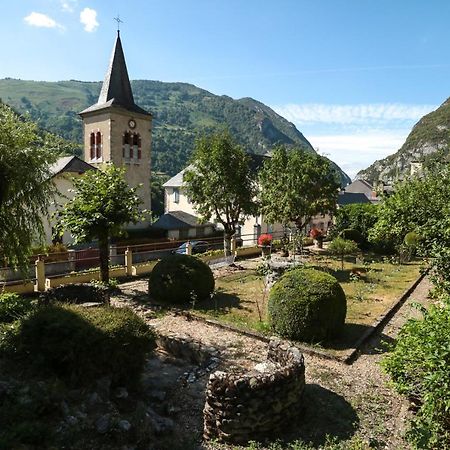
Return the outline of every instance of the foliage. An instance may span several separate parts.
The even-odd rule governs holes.
[[[62,285],[48,290],[40,296],[40,303],[48,304],[49,303],[67,303],[80,304],[88,302],[101,303],[109,304],[109,289],[100,282],[95,282],[97,283],[83,284],[84,283]]]
[[[136,382],[143,368],[147,354],[155,345],[155,336],[143,320],[128,308],[119,308],[105,307],[85,308],[73,305],[51,305],[38,308],[21,320],[17,326],[11,328],[1,339],[0,350],[26,365],[28,371],[58,377],[74,385],[87,385],[104,376],[111,376],[114,383],[130,385]]]
[[[163,185],[169,178],[168,176],[160,174],[153,172],[150,179],[151,201],[151,205],[152,217],[157,218],[164,214],[164,189]]]
[[[250,158],[240,146],[234,142],[229,133],[224,132],[205,136],[197,140],[192,160],[192,166],[185,171],[183,179],[186,195],[193,203],[197,212],[203,221],[212,220],[221,223],[224,229],[225,247],[225,254],[230,254],[231,238],[236,232],[237,225],[242,222],[244,218],[256,213],[256,206],[254,200],[256,193],[256,185],[253,172],[250,167]]]
[[[270,234],[261,234],[258,239],[258,246],[269,246],[271,245],[273,240],[273,236]]]
[[[0,258],[9,265],[15,268],[27,269],[33,244],[42,239],[44,231],[42,220],[48,216],[49,206],[55,193],[50,166],[56,161],[57,151],[48,141],[39,136],[36,124],[19,117],[8,107],[0,102]]]
[[[22,297],[15,293],[5,293],[0,293],[0,323],[9,323],[19,319],[28,313],[33,307],[32,301],[28,298]]]
[[[167,304],[186,304],[192,303],[210,298],[214,290],[215,283],[213,274],[209,266],[196,257],[182,254],[172,254],[162,259],[152,270],[149,281],[149,294],[157,301]]]
[[[203,134],[223,130],[224,126],[231,130],[237,140],[248,152],[264,154],[275,145],[280,143],[304,148],[307,152],[313,152],[312,146],[294,126],[267,106],[250,98],[235,100],[227,96],[218,96],[187,83],[170,83],[146,80],[131,81],[135,102],[153,114],[152,147],[152,171],[159,171],[174,175],[186,166],[194,148],[195,139]],[[96,103],[101,87],[101,83],[73,81],[40,82],[10,79],[0,80],[0,96],[20,112],[27,112],[43,127],[79,144],[82,144],[82,128],[79,122],[78,112]],[[343,186],[351,180],[340,170]]]
[[[435,289],[435,293],[437,296],[444,295],[450,295],[450,247],[436,245],[433,249],[432,254],[432,258],[430,261],[430,277]]]
[[[418,412],[412,422],[408,437],[417,449],[425,449],[450,448],[450,373],[449,369],[450,359],[450,348],[448,344],[450,333],[450,307],[446,305],[442,307],[432,306],[428,311],[424,311],[424,317],[420,320],[410,320],[401,330],[396,344],[392,352],[386,358],[383,363],[386,370],[392,378],[395,386],[399,392],[406,395],[419,406]]]
[[[357,230],[349,228],[343,230],[339,233],[339,237],[346,240],[350,240],[355,242],[358,246],[362,245],[364,242],[364,238],[361,233]]]
[[[345,293],[336,279],[327,273],[313,269],[296,268],[285,273],[273,287],[270,293],[268,307],[269,314],[272,325],[275,331],[282,336],[291,339],[305,341],[321,341],[332,337],[342,331],[345,321],[347,307]]]
[[[336,180],[336,174],[328,160],[316,154],[311,154],[299,149],[288,150],[284,147],[278,147],[273,153],[271,158],[264,162],[264,166],[260,173],[261,196],[261,213],[268,223],[280,223],[285,224],[294,223],[301,231],[314,215],[333,212],[336,206],[339,184]]]
[[[379,207],[378,221],[370,233],[371,242],[391,241],[397,248],[401,246],[406,234],[413,231],[422,237],[417,249],[424,255],[429,255],[435,243],[449,245],[450,241],[449,215],[450,209],[450,168],[443,168],[436,172],[427,172],[425,177],[421,179],[412,179],[396,185],[394,194],[386,199]]]
[[[341,260],[341,270],[344,270],[344,259],[346,255],[351,255],[357,253],[359,249],[357,245],[354,241],[341,238],[342,237],[337,237],[331,241],[328,247],[328,250],[331,254],[339,256]]]
[[[88,171],[80,178],[74,180],[75,192],[74,198],[68,202],[59,214],[59,227],[63,230],[69,230],[77,243],[88,242],[98,238],[100,255],[101,280],[107,282],[109,278],[108,249],[108,241],[110,237],[120,235],[126,224],[138,222],[142,217],[139,208],[141,201],[136,192],[138,188],[130,188],[124,176],[124,170],[108,164],[103,170]]]
[[[419,243],[420,239],[420,237],[416,232],[412,231],[412,232],[407,233],[404,238],[404,244],[412,248],[416,248]]]
[[[335,218],[335,223],[333,226],[331,233],[333,237],[339,236],[341,232],[347,229],[352,229],[357,231],[362,235],[363,239],[362,243],[364,248],[368,244],[369,232],[378,220],[378,205],[367,203],[369,204],[351,204],[342,206],[336,211]]]

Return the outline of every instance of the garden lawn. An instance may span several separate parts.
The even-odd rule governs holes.
[[[396,264],[386,259],[371,260],[362,264],[346,261],[342,271],[340,261],[324,257],[316,257],[307,265],[327,271],[337,278],[346,293],[347,301],[347,311],[346,324],[343,334],[337,339],[331,342],[321,342],[318,346],[333,354],[343,356],[350,349],[354,348],[359,337],[384,313],[388,311],[402,294],[419,276],[421,263],[416,261],[401,265]],[[200,315],[243,328],[271,334],[267,313],[267,303],[268,297],[264,289],[264,277],[257,274],[255,270],[247,269],[216,278],[216,294],[214,299],[197,305],[197,310]]]

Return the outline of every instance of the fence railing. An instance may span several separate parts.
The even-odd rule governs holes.
[[[91,273],[93,279],[98,278],[100,260],[98,247],[78,250],[68,250],[64,252],[34,255],[30,260],[31,263],[26,273],[16,271],[8,267],[0,267],[0,286],[17,285],[21,283],[33,283],[35,291],[42,291],[65,278],[79,274],[87,274],[83,277],[88,279]],[[191,244],[197,241],[207,242],[208,250],[218,250],[223,248],[223,238],[216,236],[173,241],[124,245],[119,246],[115,245],[110,246],[109,262],[112,276],[136,276],[141,274],[138,266],[147,263],[154,262],[175,251],[184,243],[183,251],[188,254],[195,254],[195,247]],[[250,247],[256,245],[258,236],[254,234],[235,236],[231,243],[231,251],[234,256],[240,247]],[[271,233],[274,239],[280,239],[284,233]],[[217,255],[217,264],[221,263],[223,256]],[[214,258],[209,257],[209,263],[214,266]],[[229,257],[226,262],[232,262]]]

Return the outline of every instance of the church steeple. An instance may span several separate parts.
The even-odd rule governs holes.
[[[100,94],[97,103],[86,109],[79,114],[82,114],[114,106],[121,107],[131,112],[135,112],[148,115],[149,113],[135,104],[130,82],[119,32],[118,29],[116,39],[107,72],[105,76]]]
[[[125,169],[125,177],[129,185],[136,188],[145,209],[150,209],[150,175],[152,114],[137,106],[134,100],[129,78],[120,36],[118,31],[109,65],[97,103],[86,109],[80,113],[83,121],[84,137],[84,151],[85,161],[101,170],[107,164],[112,164]]]
[[[135,105],[130,83],[124,55],[119,31],[118,31],[108,70],[105,76],[101,92],[98,100],[98,104],[104,104],[110,101],[115,104],[125,107],[126,109],[131,108]]]

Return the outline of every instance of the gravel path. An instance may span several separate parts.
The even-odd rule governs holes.
[[[325,441],[327,435],[332,435],[343,441],[357,435],[370,442],[372,448],[401,450],[409,448],[402,438],[407,426],[407,420],[410,414],[407,401],[398,395],[388,385],[388,378],[383,372],[379,364],[387,345],[394,342],[400,328],[409,318],[419,315],[411,306],[414,302],[428,304],[427,295],[430,289],[430,281],[425,277],[389,323],[367,343],[358,359],[350,365],[305,354],[307,390],[305,400],[306,408],[305,412],[295,431],[285,439],[301,439],[312,442],[318,449]],[[266,344],[258,340],[177,315],[169,314],[159,317],[152,312],[139,301],[145,299],[147,284],[141,280],[121,285],[122,295],[113,299],[113,303],[131,306],[162,334],[176,334],[189,337],[220,350],[222,362],[220,369],[236,367],[251,368],[255,363],[266,359]],[[201,435],[201,423],[202,397],[198,395],[190,402],[188,390],[182,394],[185,409],[191,417],[183,427],[193,427],[189,431],[197,436]],[[214,448],[206,444],[201,448]],[[206,379],[198,381],[204,385]]]

